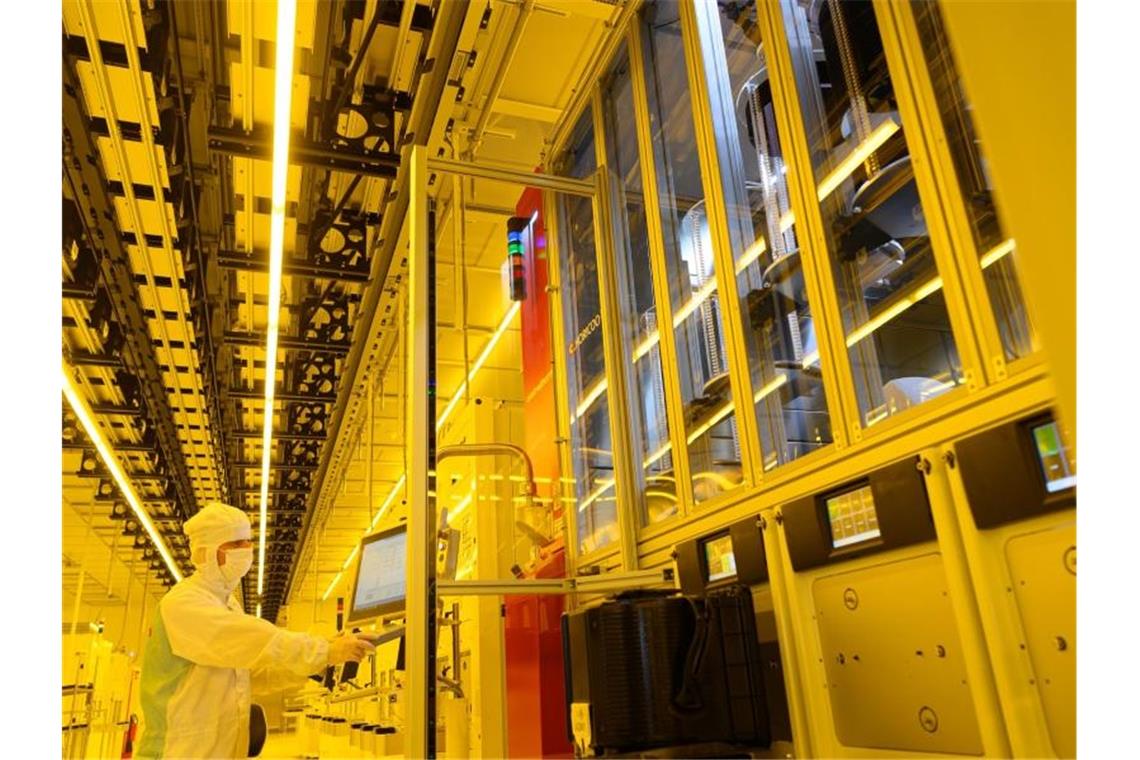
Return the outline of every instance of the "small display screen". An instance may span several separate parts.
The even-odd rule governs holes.
[[[737,572],[730,534],[726,534],[719,537],[710,539],[704,543],[704,549],[706,564],[708,571],[708,581],[712,582],[727,578],[734,577]]]
[[[877,538],[881,536],[871,487],[869,485],[827,499],[826,504],[832,540],[832,546],[836,549]]]
[[[407,533],[405,529],[363,544],[353,604],[354,612],[359,613],[381,606],[404,601],[406,593],[406,551]]]
[[[1076,486],[1075,468],[1069,453],[1062,440],[1056,422],[1050,422],[1031,429],[1045,481],[1046,491],[1053,493]]]

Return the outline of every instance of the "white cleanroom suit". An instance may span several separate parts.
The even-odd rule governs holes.
[[[329,640],[279,628],[267,621],[244,613],[233,594],[252,561],[252,548],[225,549],[225,565],[219,566],[217,558],[219,545],[251,539],[250,520],[242,510],[212,502],[184,524],[184,530],[189,539],[196,571],[169,591],[160,602],[145,645],[139,694],[144,716],[138,758],[235,758],[247,756],[251,695],[251,677],[292,675],[300,684],[306,676],[320,672],[329,663],[359,658],[371,646],[350,636]]]

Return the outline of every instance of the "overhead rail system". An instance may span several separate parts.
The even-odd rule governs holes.
[[[212,498],[249,510],[256,526],[257,569],[242,583],[246,609],[273,620],[278,613],[328,465],[327,449],[350,393],[364,338],[356,333],[363,306],[370,316],[389,271],[397,229],[383,223],[392,204],[402,145],[406,138],[426,139],[446,74],[420,65],[431,40],[451,58],[467,3],[451,3],[435,8],[415,3],[366,3],[161,3],[146,9],[136,0],[64,2],[64,351],[92,414],[108,432],[107,446],[132,459],[131,473],[156,473],[137,496],[155,518],[175,516],[174,527]],[[191,568],[171,532],[176,568],[153,567],[168,584]],[[84,445],[68,428],[63,445],[70,451]],[[429,104],[416,107],[424,80],[429,83]],[[123,529],[151,540],[133,519]]]

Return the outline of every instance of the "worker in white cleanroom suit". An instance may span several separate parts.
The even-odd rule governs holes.
[[[233,595],[241,579],[251,568],[253,556],[250,519],[242,510],[212,501],[185,523],[184,530],[189,540],[195,572],[175,585],[160,601],[145,646],[141,672],[140,699],[144,717],[138,758],[236,758],[248,755],[251,694],[251,681],[293,679],[300,685],[307,676],[322,672],[327,665],[359,660],[374,647],[365,640],[349,634],[327,639],[282,629],[265,620],[245,613]]]

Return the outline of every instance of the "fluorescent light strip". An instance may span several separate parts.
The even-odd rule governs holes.
[[[577,408],[571,422],[573,422],[584,415],[589,409],[607,389],[608,383],[604,376],[593,385]]]
[[[343,575],[343,571],[339,571],[336,575],[325,592],[321,600],[326,602],[330,595],[340,581]]]
[[[872,131],[870,135],[821,180],[818,186],[817,196],[821,202],[825,199],[864,162],[879,148],[889,140],[900,128],[893,120],[887,119]]]
[[[757,260],[767,249],[767,244],[765,239],[762,235],[751,245],[746,250],[735,266],[735,271],[736,275],[740,274],[749,266]],[[795,216],[794,212],[789,210],[780,218],[780,232],[784,234],[795,222]]]
[[[260,602],[257,604],[256,611],[256,617],[261,617],[262,611],[262,606]]]
[[[579,506],[578,511],[585,511],[590,505],[596,501],[607,491],[614,486],[615,482],[614,478],[609,480],[601,482],[598,488],[585,498]]]
[[[818,197],[821,202],[827,197],[862,163],[900,129],[899,125],[889,118],[872,131],[868,138],[843,159],[819,184]],[[716,289],[717,282],[714,276],[699,290],[674,314],[673,323],[675,328],[680,326]],[[745,252],[736,265],[734,272],[738,275],[761,256],[767,248],[766,240],[760,236]],[[593,387],[576,409],[572,422],[581,417],[607,388],[604,378]],[[659,333],[655,331],[634,348],[633,361],[639,361],[659,342]],[[780,218],[780,232],[786,232],[795,222],[794,212],[788,211]],[[986,255],[994,257],[989,261],[983,258],[983,268],[1007,254],[1009,250],[1002,251],[1000,246]],[[806,367],[818,360],[818,352],[810,360],[805,358],[802,366]],[[1012,251],[1012,240],[1008,242]]]
[[[715,292],[717,285],[715,275],[703,285],[673,316],[673,324],[675,328],[683,324],[684,320]],[[603,375],[589,390],[576,409],[571,421],[575,421],[583,416],[608,388],[608,382]],[[654,331],[635,348],[633,359],[636,362],[646,355],[660,341],[659,331]]]
[[[112,476],[135,515],[158,550],[176,581],[181,581],[183,577],[166,544],[143,507],[136,493],[104,435],[94,419],[91,411],[72,379],[74,370],[65,363],[62,366],[62,389],[64,394],[104,464]]]
[[[487,360],[501,338],[520,309],[521,302],[515,301],[509,308],[487,344],[472,365],[467,377],[458,387],[447,405],[437,419],[436,430],[439,431],[445,421],[450,415],[465,392],[468,385]]]
[[[846,340],[846,346],[851,347],[868,336],[884,324],[942,288],[943,284],[941,277],[937,276],[923,284],[906,297],[897,302],[849,334]],[[1015,241],[1011,238],[1002,242],[983,255],[980,260],[982,269],[986,269],[1015,250]],[[814,351],[803,358],[802,364],[805,368],[819,361],[819,351]]]
[[[461,501],[452,512],[449,513],[448,518],[449,522],[459,517],[470,505],[474,499],[475,495],[475,490],[473,487],[466,496]]]
[[[267,335],[265,365],[265,389],[262,452],[257,592],[260,597],[264,590],[267,519],[273,433],[275,384],[276,380],[278,337],[280,323],[281,293],[287,182],[289,163],[296,15],[296,0],[277,0],[276,60],[275,65],[273,143],[269,268],[269,291],[267,311]],[[252,93],[245,93],[245,97],[252,97]],[[262,607],[258,604],[258,617]]]
[[[667,442],[646,458],[643,462],[643,469],[649,467],[668,454],[671,449],[671,443]]]
[[[1015,241],[1011,238],[999,244],[983,255],[980,260],[982,269],[986,269],[996,262],[1010,253],[1015,249]]]
[[[717,287],[717,279],[713,275],[673,316],[673,324],[674,328],[680,327],[686,319],[710,297]]]
[[[754,403],[757,403],[761,400],[777,390],[788,382],[788,378],[786,374],[780,374],[754,394]]]
[[[717,281],[715,275],[703,285],[673,316],[674,329],[678,327],[717,290]],[[766,240],[761,236],[747,249],[735,266],[737,276],[758,259],[767,249]],[[598,399],[607,388],[607,381],[602,377],[590,390],[575,411],[571,423],[581,417]],[[636,363],[646,355],[660,342],[660,332],[655,330],[640,342],[634,349],[632,360]],[[794,212],[788,211],[780,218],[780,232],[786,232],[795,222]]]
[[[381,508],[374,517],[369,529],[369,532],[373,531],[390,508],[396,497],[405,484],[406,480],[406,474],[402,474],[396,482],[382,504]]]
[[[688,435],[687,442],[691,444],[702,436],[707,431],[719,423],[735,410],[733,402],[728,402],[715,412],[712,417]]]
[[[483,366],[521,308],[521,302],[513,302],[483,350],[473,363],[466,379],[459,385],[448,404],[437,419],[436,427],[438,431],[444,422],[457,405],[467,386]],[[398,479],[380,507],[367,532],[371,533],[389,510],[396,497],[406,482],[406,472]],[[337,574],[323,596],[322,601],[326,601],[341,579],[343,571],[347,569],[359,548],[356,545],[342,567],[342,572]],[[462,509],[467,507],[461,503]],[[458,509],[452,516],[459,513]]]
[[[762,399],[777,390],[788,381],[786,374],[780,374],[754,394],[754,403],[758,403]],[[718,411],[719,416],[701,426],[697,431],[690,435],[688,442],[691,443],[706,431],[734,410],[734,404],[730,401],[727,406]],[[643,460],[643,469],[647,468],[665,456],[672,448],[671,443],[667,442],[657,450]]]

